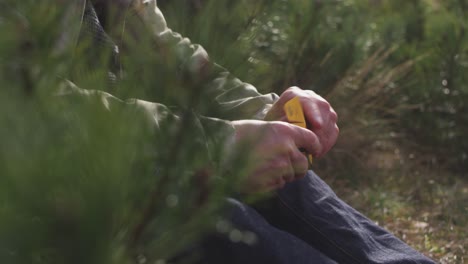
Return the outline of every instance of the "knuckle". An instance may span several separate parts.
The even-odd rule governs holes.
[[[286,99],[290,99],[296,95],[297,95],[302,91],[299,87],[295,86],[293,86],[288,88],[283,92],[283,96],[284,95]]]
[[[336,122],[338,119],[338,114],[332,109],[331,108],[330,115],[330,119],[334,122]]]
[[[293,91],[289,90],[288,90],[284,92],[282,98],[281,98],[284,102],[285,103],[291,99],[295,96],[295,93]]]
[[[306,157],[302,152],[299,158],[295,161],[294,168],[294,174],[297,175],[302,175],[306,173],[308,168],[308,161]]]
[[[286,91],[290,91],[301,90],[299,87],[295,86],[293,86],[289,87]]]
[[[279,121],[276,121],[271,123],[272,129],[276,132],[280,134],[288,133],[291,129],[290,125],[288,123]]]
[[[320,156],[323,151],[323,146],[318,138],[315,138],[315,139],[312,144],[314,145],[314,150],[315,150],[313,154],[313,156]]]
[[[305,153],[301,153],[301,154],[298,158],[297,164],[296,166],[297,170],[295,171],[300,172],[305,172],[307,170],[308,166],[308,160]]]
[[[283,171],[287,169],[290,165],[288,161],[284,157],[280,157],[276,159],[271,161],[270,168],[270,169],[279,171]]]
[[[331,108],[332,110],[330,103],[324,99],[322,97],[319,101],[318,99],[318,103],[319,107],[326,109],[330,111]]]

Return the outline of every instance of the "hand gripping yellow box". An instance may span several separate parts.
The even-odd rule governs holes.
[[[301,103],[300,102],[299,97],[295,97],[285,103],[284,108],[289,124],[290,123],[307,129],[307,124],[304,115]],[[313,159],[312,155],[307,153],[304,149],[300,149],[307,157],[309,162],[309,166],[312,165]]]

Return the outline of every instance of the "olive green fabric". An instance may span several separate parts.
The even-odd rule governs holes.
[[[225,69],[215,64],[210,62],[207,52],[199,45],[191,43],[189,39],[184,37],[168,28],[162,12],[158,9],[156,0],[137,0],[143,2],[139,14],[150,31],[158,42],[174,48],[167,50],[174,53],[173,56],[177,58],[183,70],[190,75],[194,75],[194,79],[200,76],[206,76],[210,79],[205,88],[208,89],[208,93],[221,105],[224,111],[216,117],[233,120],[240,119],[263,119],[273,103],[277,100],[278,96],[272,93],[263,95],[258,92],[255,87],[250,84],[244,82],[233,76]]]
[[[201,126],[213,127],[215,123],[225,135],[233,134],[233,129],[226,120],[253,119],[263,119],[271,106],[279,97],[275,94],[260,94],[255,87],[234,77],[225,69],[210,61],[207,52],[199,45],[191,43],[189,39],[184,37],[168,28],[164,17],[157,5],[156,0],[135,0],[132,7],[143,23],[151,37],[158,43],[158,47],[165,46],[164,52],[170,52],[166,56],[173,56],[178,64],[178,68],[193,79],[202,80],[203,88],[203,94],[212,97],[221,110],[215,113],[197,113],[205,116],[199,116]],[[169,115],[175,116],[168,108],[161,104],[145,101],[144,98],[127,100],[126,97],[122,100],[102,91],[99,87],[79,87],[68,80],[61,89],[60,94],[64,96],[69,95],[87,97],[100,97],[104,107],[111,111],[115,108],[135,108],[142,111],[136,111],[145,117],[146,126],[152,127],[157,131],[158,123]],[[220,140],[225,140],[224,136],[209,136],[205,137],[208,144],[218,144]],[[82,18],[81,23],[85,23]]]
[[[166,123],[166,129],[173,131],[180,129],[187,129],[191,131],[195,141],[202,145],[200,151],[207,153],[211,157],[211,161],[218,162],[222,162],[222,157],[215,156],[209,151],[214,149],[228,147],[233,135],[234,131],[233,127],[227,121],[215,118],[200,116],[195,113],[191,113],[189,120],[190,124],[182,124],[180,118],[172,113],[166,106],[157,103],[136,99],[132,99],[122,100],[104,91],[85,89],[80,88],[71,82],[64,80],[54,95],[62,98],[71,105],[81,104],[95,108],[97,105],[100,111],[107,111],[114,116],[124,113],[118,121],[122,124],[127,124],[138,129],[142,129],[146,133],[157,135],[160,127],[160,123],[170,120],[171,126],[168,128]]]

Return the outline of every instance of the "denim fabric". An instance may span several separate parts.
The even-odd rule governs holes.
[[[306,177],[286,186],[278,192],[279,207],[278,211],[282,220],[281,228],[297,236],[312,246],[340,263],[418,263],[436,263],[410,247],[390,233],[377,225],[338,198],[328,185],[310,170]]]
[[[251,247],[241,242],[232,242],[227,236],[215,235],[206,240],[205,244],[209,257],[204,263],[282,263],[286,264],[329,263],[386,263],[390,264],[402,263],[435,263],[410,247],[387,231],[378,226],[338,198],[328,185],[310,170],[303,179],[287,184],[283,189],[279,190],[276,196],[265,203],[253,208],[233,199],[229,199],[230,212],[229,219],[235,227],[241,230],[249,230],[257,235],[257,243]]]
[[[237,242],[233,242],[229,237],[229,233],[225,235],[220,234],[211,236],[204,241],[204,259],[199,263],[234,264],[268,264],[288,264],[299,263],[336,264],[336,263],[300,239],[293,235],[277,228],[268,223],[262,215],[252,208],[234,199],[228,199],[228,205],[230,210],[229,219],[235,228],[243,232],[250,231],[255,234],[255,243],[249,245],[241,241]]]

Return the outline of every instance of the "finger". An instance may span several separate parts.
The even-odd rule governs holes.
[[[295,171],[291,162],[291,158],[289,152],[288,154],[282,155],[273,159],[268,163],[264,164],[271,171],[271,175],[275,178],[277,179],[281,179],[288,182],[294,180]]]
[[[329,151],[336,141],[338,135],[338,131],[336,123],[337,119],[337,115],[333,108],[325,101],[320,101],[314,104],[309,104],[304,107],[304,111],[309,124],[313,124],[309,128],[317,135],[322,146],[322,152],[317,155],[322,156]]]
[[[269,178],[270,175],[265,171],[259,170],[255,170],[252,174],[248,175],[243,184],[241,185],[243,190],[244,191],[248,193],[263,192],[269,191],[273,189],[276,184],[276,178]]]
[[[325,154],[333,147],[337,140],[339,133],[339,129],[337,125],[336,124],[332,124],[329,126],[329,130],[325,131],[322,132],[323,136],[322,138],[324,138],[325,142],[322,143],[323,149],[322,154],[319,156],[323,156]]]
[[[328,102],[320,96],[316,95],[317,98],[312,102],[309,100],[302,101],[303,110],[306,120],[311,127],[309,129],[316,130],[321,129],[325,126],[328,121],[329,116],[332,108]]]
[[[317,156],[321,154],[322,152],[322,147],[319,139],[317,135],[313,132],[307,129],[298,126],[290,125],[290,127],[292,135],[291,135],[294,142],[297,148],[302,148],[306,149],[307,153],[314,155],[312,156]]]
[[[304,153],[300,152],[296,146],[292,144],[286,155],[279,156],[271,160],[265,164],[261,170],[264,174],[268,174],[268,177],[274,179],[275,184],[281,185],[285,182],[290,182],[294,180],[299,177],[302,177],[307,172],[308,166],[308,160]]]
[[[323,129],[328,131],[331,132],[335,129],[338,117],[337,114],[331,106],[328,109],[328,111],[323,113],[324,117],[326,115],[325,125],[323,128]]]
[[[290,162],[280,162],[281,159],[275,158],[277,159],[272,159],[262,165],[250,174],[246,180],[246,184],[244,184],[245,190],[248,192],[265,192],[273,190],[282,187],[286,183],[286,179],[294,179],[294,175],[288,170],[291,170],[288,165],[285,165]]]
[[[286,183],[286,181],[280,177],[272,178],[268,178],[272,176],[270,174],[266,172],[264,173],[257,175],[263,179],[263,181],[262,182],[258,182],[254,185],[250,185],[249,191],[250,193],[255,192],[260,193],[265,192],[269,192],[283,187]]]
[[[294,179],[302,178],[307,172],[307,171],[309,167],[309,162],[307,158],[305,153],[301,152],[297,149],[291,153],[291,163],[294,170]]]
[[[304,176],[308,168],[308,161],[305,155],[299,151],[296,145],[291,142],[289,146],[280,154],[265,162],[255,173],[255,177],[259,177],[264,178],[262,179],[258,179],[261,186],[262,185],[263,179],[267,179],[266,181],[268,182],[267,186],[273,186],[276,188],[281,188],[286,182],[290,182],[296,179],[296,178]]]

